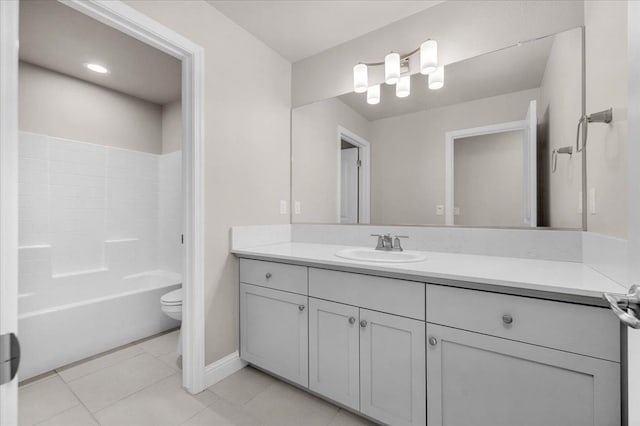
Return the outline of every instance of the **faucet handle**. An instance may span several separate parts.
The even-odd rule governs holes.
[[[376,248],[376,250],[383,250],[384,248],[384,239],[383,241],[384,236],[381,234],[371,234],[371,236],[379,237],[378,238]]]
[[[393,244],[392,249],[395,251],[403,251],[400,241],[401,238],[409,238],[408,236],[396,235],[395,235],[393,240]]]

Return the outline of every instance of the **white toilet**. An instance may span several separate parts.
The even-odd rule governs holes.
[[[160,301],[161,305],[161,310],[168,316],[176,320],[181,321],[182,319],[182,305],[183,295],[182,288],[177,289],[167,293],[162,296]],[[178,354],[182,354],[182,344],[181,331],[180,329],[177,351]]]

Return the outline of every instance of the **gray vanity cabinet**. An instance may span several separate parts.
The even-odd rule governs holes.
[[[361,328],[360,341],[360,411],[365,414],[386,424],[404,426],[425,424],[426,418],[425,323],[421,321],[364,309],[360,309]]]
[[[359,309],[353,306],[317,299],[309,298],[309,388],[314,391],[346,406],[355,410],[359,410],[360,381],[359,368],[360,359],[359,354],[360,350]]]
[[[306,387],[308,383],[308,323],[307,296],[241,283],[240,288],[240,311],[241,357],[245,360],[293,382]]]
[[[478,333],[427,323],[428,426],[541,426],[580,426],[585,425],[620,426],[620,363],[610,361]]]

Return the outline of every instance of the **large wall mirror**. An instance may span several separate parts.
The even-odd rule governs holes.
[[[396,86],[381,84],[378,104],[368,104],[366,93],[349,93],[296,108],[292,112],[292,198],[294,223],[332,223],[398,225],[452,225],[482,227],[515,227],[582,228],[583,157],[576,147],[578,122],[583,113],[583,28],[574,29],[445,65],[445,85],[437,90],[428,90],[428,76],[417,73],[410,75],[410,96],[396,97]]]

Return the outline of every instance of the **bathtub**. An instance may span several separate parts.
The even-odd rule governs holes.
[[[59,277],[40,288],[31,287],[19,295],[18,331],[22,350],[22,356],[19,379],[24,380],[145,337],[180,326],[178,322],[164,315],[160,308],[160,298],[165,292],[181,287],[181,278],[178,274],[162,271],[151,271],[116,279],[107,271],[97,271],[90,274],[79,274]]]

